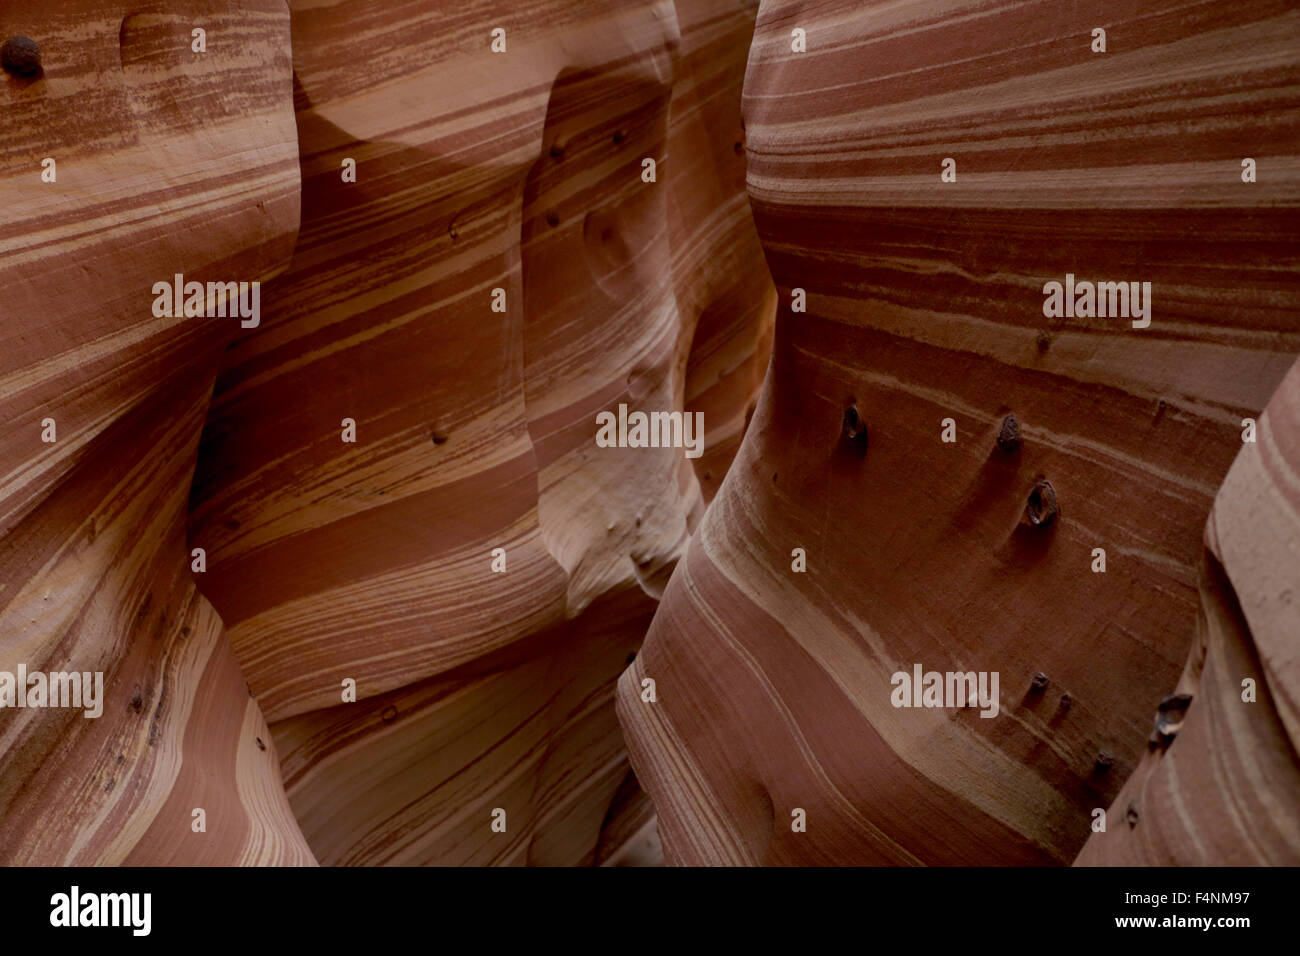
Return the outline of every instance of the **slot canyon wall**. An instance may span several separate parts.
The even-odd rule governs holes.
[[[756,8],[738,2],[350,3],[124,3],[78,0],[53,12],[0,2],[0,31],[39,38],[43,71],[36,78],[6,76],[3,130],[5,357],[0,388],[4,531],[0,544],[0,648],[5,669],[104,671],[103,717],[52,709],[5,712],[0,729],[0,855],[6,863],[656,863],[653,811],[631,777],[613,705],[614,683],[643,638],[660,593],[740,441],[767,359],[775,301],[746,198],[739,95]],[[591,421],[619,404],[705,414],[709,451],[694,461],[677,448],[595,451]],[[261,323],[152,314],[153,284],[178,272],[188,281],[261,280]],[[192,26],[205,28],[207,52],[191,49]],[[56,181],[41,181],[44,156],[57,158]],[[506,834],[489,827],[497,807],[506,810]],[[496,28],[505,30],[505,56],[489,48]]]
[[[0,514],[0,670],[103,671],[102,715],[91,720],[69,709],[6,709],[0,717],[0,860],[7,864],[169,863],[296,864],[314,860],[285,799],[272,738],[258,704],[250,697],[220,618],[196,587],[186,542],[187,493],[213,384],[232,325],[224,320],[155,317],[152,286],[178,272],[196,278],[266,280],[285,268],[293,252],[300,206],[287,8],[275,0],[201,7],[210,35],[229,37],[239,57],[191,56],[188,21],[167,15],[165,7],[77,0],[59,5],[0,4],[0,32],[39,37],[44,74],[26,81],[6,73],[0,121],[4,313],[0,387]],[[205,810],[207,834],[191,831],[194,808]],[[56,160],[54,182],[40,178],[44,156]]]
[[[1300,802],[1295,715],[1299,566],[1294,373],[1259,424],[1258,444],[1244,444],[1243,419],[1257,419],[1300,350],[1296,273],[1300,191],[1300,13],[1289,3],[788,3],[764,1],[759,12],[743,95],[750,198],[780,302],[770,372],[745,441],[664,595],[642,651],[620,681],[618,708],[638,778],[654,800],[667,861],[690,864],[1054,864],[1083,863],[1300,863]],[[999,672],[1000,712],[989,720],[974,706],[895,707],[893,674]],[[1149,281],[1149,321],[1049,313],[1046,282]],[[644,679],[656,681],[657,703],[641,699]],[[1092,830],[1108,807],[1106,833]]]
[[[1294,364],[1259,419],[1259,442],[1245,445],[1233,463],[1214,502],[1205,536],[1205,552],[1199,583],[1201,608],[1191,650],[1175,696],[1190,695],[1190,705],[1172,710],[1167,728],[1173,736],[1158,733],[1114,802],[1111,818],[1124,823],[1092,835],[1075,863],[1079,865],[1295,865],[1299,852],[1297,796],[1300,792],[1300,715],[1297,711],[1297,690],[1300,686],[1300,606],[1295,585],[1300,574],[1300,364]],[[1243,708],[1243,695],[1253,696],[1254,704]]]
[[[1300,862],[1297,688],[1300,684],[1300,246],[1300,12],[1285,2],[883,2],[735,0],[77,0],[46,6],[0,0],[0,37],[34,37],[42,70],[4,73],[0,125],[0,670],[103,672],[102,717],[55,706],[0,710],[0,864],[549,865],[758,864],[1151,864]],[[704,455],[673,448],[598,448],[595,417],[623,406],[704,415]],[[157,313],[154,283],[260,281],[260,319]],[[996,672],[995,719],[975,705],[898,707],[891,674]],[[1048,314],[1044,283],[1150,282],[1148,326],[1125,315]]]

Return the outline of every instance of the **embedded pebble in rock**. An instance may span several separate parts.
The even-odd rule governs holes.
[[[41,71],[41,58],[39,46],[34,40],[25,36],[16,36],[6,39],[0,47],[0,62],[5,70],[17,75],[25,77],[33,76]]]
[[[1015,415],[1008,414],[1003,420],[1000,426],[996,441],[999,448],[1003,451],[1009,453],[1019,450],[1022,440],[1020,425]]]
[[[1025,509],[1025,514],[1030,524],[1036,526],[1047,526],[1054,522],[1059,513],[1059,508],[1055,491],[1050,482],[1046,481],[1039,481],[1031,491]]]

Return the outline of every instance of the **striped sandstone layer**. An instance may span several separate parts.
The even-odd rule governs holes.
[[[1069,864],[1089,837],[1093,808],[1110,806],[1143,755],[1155,708],[1176,684],[1197,625],[1203,528],[1221,482],[1242,447],[1242,418],[1258,416],[1300,348],[1296,244],[1300,227],[1299,14],[1290,3],[1163,3],[762,3],[744,90],[749,192],[779,301],[773,359],[755,415],[737,457],[665,593],[643,649],[619,683],[619,713],[637,775],[656,805],[666,859],[672,863]],[[1136,330],[1127,318],[1046,318],[1042,288],[1072,272],[1081,279],[1152,282],[1152,324]],[[1000,673],[1000,714],[983,720],[975,708],[895,709],[891,674],[924,670]],[[1052,525],[1032,527],[1022,516],[1032,487],[1050,480],[1061,511]],[[1295,777],[1280,776],[1260,798],[1294,830]],[[1295,693],[1295,674],[1280,666],[1256,721]],[[1000,452],[994,439],[1009,412],[1022,423],[1020,450]],[[843,437],[844,410],[855,405],[868,430],[865,445]],[[1175,832],[1147,858],[1193,854]],[[1288,766],[1277,727],[1267,759]],[[1106,28],[1107,53],[1091,52],[1093,28]],[[1258,182],[1242,181],[1245,157],[1258,162]],[[792,30],[806,31],[807,53],[792,52]],[[1270,851],[1296,863],[1294,838]],[[1294,656],[1294,628],[1272,652]],[[956,181],[940,180],[943,159],[955,159]],[[806,550],[807,572],[792,570],[793,549]],[[1106,573],[1092,573],[1096,547],[1106,550]],[[641,699],[644,678],[656,681],[656,703]],[[944,418],[952,418],[957,442],[941,442]],[[795,288],[806,292],[806,312],[791,311]],[[791,828],[795,810],[806,811],[806,833]],[[1206,845],[1203,862],[1230,857]]]
[[[310,864],[315,861],[285,801],[273,742],[257,703],[250,698],[219,616],[196,590],[185,540],[187,493],[211,388],[234,324],[229,318],[155,318],[151,286],[180,272],[192,280],[266,280],[287,266],[299,222],[299,177],[292,106],[288,10],[276,0],[189,3],[180,15],[173,4],[80,0],[41,6],[0,2],[0,35],[28,34],[40,44],[44,73],[28,80],[6,74],[0,98],[0,285],[4,289],[0,347],[0,671],[103,671],[103,715],[88,720],[80,709],[6,709],[0,713],[0,862],[7,864]],[[191,53],[191,26],[199,21],[209,33],[208,53]],[[56,181],[42,181],[42,159],[55,159]],[[206,832],[199,832],[195,809],[206,815]]]
[[[681,449],[596,448],[594,416],[601,409],[704,410],[710,455],[695,466],[722,477],[760,378],[773,299],[745,194],[738,102],[754,11],[730,2],[400,3],[292,3],[295,97],[303,183],[302,225],[290,270],[263,290],[263,322],[232,345],[217,382],[192,496],[192,544],[206,548],[210,567],[200,585],[226,622],[240,666],[274,727],[291,805],[322,864],[586,863],[625,856],[600,835],[629,769],[612,702],[616,679],[643,637],[656,600],[704,507],[700,484]],[[643,158],[658,161],[656,182],[642,181]],[[492,29],[505,30],[506,52],[490,51]],[[356,443],[341,441],[343,418],[356,421]],[[341,702],[344,680],[356,681],[357,703]],[[506,811],[506,833],[490,829],[496,808]],[[356,160],[356,183],[342,180],[344,159]],[[505,571],[492,572],[495,548],[504,549]]]
[[[686,327],[693,330],[686,373],[686,411],[703,413],[708,433],[703,456],[693,462],[706,502],[712,499],[739,447],[770,357],[776,301],[749,206],[745,181],[745,133],[740,114],[740,94],[758,0],[675,0],[681,35],[677,73],[669,115],[669,218],[676,299]]]
[[[1193,697],[1172,741],[1157,736],[1108,811],[1106,831],[1093,834],[1077,859],[1077,865],[1295,865],[1300,859],[1300,611],[1300,361],[1290,371],[1260,417],[1257,443],[1243,445],[1216,498],[1205,534],[1206,558],[1200,584],[1202,609],[1188,662],[1175,692]]]

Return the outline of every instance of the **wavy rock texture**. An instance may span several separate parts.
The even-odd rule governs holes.
[[[703,455],[693,463],[706,501],[711,500],[733,459],[748,424],[769,359],[776,302],[745,191],[745,132],[738,105],[757,3],[714,0],[679,0],[675,3],[681,34],[677,72],[669,114],[669,215],[676,301],[687,328],[693,328],[686,372],[686,411],[703,413],[708,436]]]
[[[5,324],[0,390],[0,670],[104,670],[104,717],[57,709],[0,713],[0,862],[245,864],[1062,863],[1115,863],[1297,863],[1296,609],[1299,408],[1296,270],[1300,15],[1283,3],[932,4],[764,3],[747,62],[754,5],[717,0],[431,4],[414,0],[71,2],[50,11],[0,4],[0,33],[38,37],[46,71],[32,80],[6,75],[0,146]],[[619,405],[705,412],[709,452],[692,463],[677,449],[596,449],[593,416]],[[193,280],[264,280],[261,327],[241,332],[234,320],[152,317],[150,288],[178,272]],[[1001,714],[891,707],[891,673],[924,669],[999,672]],[[1064,277],[1153,283],[1153,321],[1043,317],[1041,287]],[[1173,687],[1194,697],[1177,737],[1144,748],[1156,708]],[[1047,477],[1063,509],[1049,528],[1022,520],[1028,489]],[[993,438],[1008,411],[1023,422],[1023,446],[1001,452]],[[865,444],[841,433],[847,406],[867,423]],[[1279,383],[1253,446],[1239,436]],[[1089,839],[1092,809],[1108,805],[1111,827]],[[207,571],[190,575],[193,546],[206,549]],[[209,51],[190,51],[190,29],[202,25]],[[1241,181],[1244,156],[1259,162],[1259,182]],[[58,181],[41,182],[43,157],[58,160]],[[659,161],[657,183],[641,181],[643,158]],[[491,29],[506,30],[508,51],[490,52]]]
[[[76,0],[56,5],[0,4],[0,34],[39,37],[45,73],[29,81],[6,75],[0,119],[0,238],[4,317],[0,333],[0,671],[103,671],[103,716],[87,720],[80,709],[6,709],[0,716],[0,861],[9,864],[314,863],[285,799],[270,733],[242,678],[219,617],[195,589],[185,543],[186,496],[212,383],[233,325],[229,319],[154,318],[152,285],[181,272],[190,280],[267,279],[288,265],[299,219],[299,180],[292,106],[288,11],[274,0],[189,4],[182,14],[171,4]],[[190,29],[197,19],[214,38],[206,56],[190,52]],[[44,157],[56,160],[56,181],[41,181]],[[206,811],[206,833],[192,830],[194,808]],[[52,418],[55,442],[41,441]]]
[[[290,271],[264,291],[264,324],[231,347],[216,387],[193,494],[192,542],[210,555],[202,587],[226,621],[240,666],[275,728],[291,804],[322,863],[590,863],[628,766],[612,703],[615,680],[644,635],[656,600],[704,507],[699,483],[681,449],[596,449],[595,412],[616,407],[704,410],[712,455],[700,467],[722,476],[762,369],[773,299],[744,192],[738,97],[754,12],[730,3],[665,3],[471,5],[383,2],[293,5],[295,96],[304,187],[301,233]],[[491,28],[506,30],[506,53],[490,52]],[[341,682],[355,679],[359,703],[341,703]],[[643,157],[660,163],[656,183],[642,181]],[[493,809],[506,810],[506,834],[490,829]],[[357,442],[341,441],[342,419],[356,421]],[[505,549],[506,571],[492,572],[494,548]],[[357,182],[343,182],[341,166],[355,159]],[[493,312],[495,289],[504,291],[504,312]]]
[[[1089,837],[1092,808],[1110,806],[1140,759],[1157,705],[1176,683],[1197,624],[1202,531],[1221,480],[1242,447],[1241,418],[1258,415],[1300,348],[1296,272],[1300,16],[1287,3],[1111,3],[762,3],[744,91],[749,193],[780,301],[772,366],[745,442],[665,593],[644,648],[620,681],[618,708],[637,775],[656,803],[666,860],[681,863],[1068,864]],[[1264,662],[1258,723],[1275,707],[1281,726],[1225,729],[1179,745],[1198,768],[1218,741],[1270,733],[1270,748],[1250,774],[1282,766],[1296,675],[1267,665],[1294,656],[1295,629],[1255,634]],[[1045,318],[1043,284],[1071,273],[1086,279],[1152,282],[1152,325],[1134,330],[1127,319]],[[1001,713],[984,720],[972,709],[894,709],[890,675],[919,663],[927,670],[999,672]],[[1161,836],[1101,840],[1096,858],[1149,859],[1239,859],[1180,831],[1165,807]],[[1257,794],[1290,835],[1267,852],[1294,862],[1294,777],[1280,776]],[[1043,477],[1053,483],[1061,514],[1051,526],[1031,527],[1022,517],[1031,488]],[[1252,628],[1279,628],[1281,591],[1248,589],[1241,606]],[[1207,606],[1219,652],[1245,654],[1249,643],[1217,596]],[[1022,422],[1023,447],[999,452],[994,439],[1006,413]],[[855,404],[869,432],[865,448],[842,436],[843,414]],[[1150,784],[1177,793],[1169,756]],[[1253,553],[1223,555],[1227,572],[1252,567]],[[1278,461],[1268,437],[1293,434],[1275,423],[1257,454]],[[1258,161],[1258,183],[1242,182],[1242,158]],[[1090,51],[1096,26],[1107,29],[1108,53]],[[1106,573],[1091,573],[1094,548],[1106,549]],[[956,159],[956,181],[940,181],[942,159]],[[656,680],[657,703],[641,700],[643,678]],[[807,572],[792,571],[792,549],[806,549]],[[806,30],[807,53],[792,52],[793,29]],[[941,442],[942,419],[954,419],[957,442]],[[1249,496],[1229,483],[1222,508]],[[806,312],[791,311],[795,288],[806,291]],[[792,813],[806,810],[807,832],[793,832]],[[1252,607],[1279,614],[1256,625]]]
[[[0,842],[5,863],[652,863],[660,859],[651,806],[630,775],[611,697],[705,502],[735,452],[766,360],[774,301],[745,194],[739,93],[755,10],[735,3],[293,3],[180,3],[74,3],[55,15],[0,7],[0,31],[38,38],[46,72],[33,81],[7,77],[0,169],[6,203],[5,282],[0,569],[0,668],[105,670],[106,712],[98,721],[65,710],[5,711],[1,725]],[[594,414],[617,406],[704,411],[710,452],[693,466],[679,450],[596,449]],[[181,272],[189,280],[263,280],[260,327],[241,331],[233,319],[152,319],[152,284]],[[43,156],[58,158],[57,183],[40,182]],[[190,575],[190,547],[204,548],[206,571]],[[507,810],[507,834],[491,832],[489,811]],[[57,442],[41,443],[42,418],[57,419]],[[207,833],[191,832],[191,809],[206,808]],[[207,30],[207,53],[190,50],[192,27]],[[659,161],[656,183],[641,181],[643,157]],[[343,679],[356,680],[358,703],[341,703]],[[507,31],[507,53],[488,48],[495,27]],[[341,442],[342,418],[356,421],[357,442]],[[492,573],[492,548],[505,548],[506,572]],[[356,160],[356,183],[342,182],[342,159]]]
[[[1293,865],[1300,860],[1300,711],[1296,705],[1300,685],[1300,365],[1295,364],[1259,419],[1257,442],[1243,446],[1217,495],[1205,534],[1206,562],[1201,581],[1202,614],[1192,650],[1176,692],[1193,696],[1173,741],[1154,733],[1149,750],[1108,811],[1106,831],[1093,834],[1076,861],[1077,865]]]

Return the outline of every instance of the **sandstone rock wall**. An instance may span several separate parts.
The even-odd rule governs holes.
[[[1146,753],[1108,811],[1106,831],[1094,833],[1075,862],[1079,865],[1294,865],[1300,858],[1300,717],[1296,710],[1300,684],[1300,449],[1300,363],[1295,364],[1260,417],[1258,441],[1242,447],[1215,499],[1205,535],[1206,554],[1200,580],[1201,609],[1190,654],[1176,691],[1191,698],[1165,726],[1173,734],[1153,732]]]
[[[6,862],[582,863],[655,859],[645,800],[631,781],[612,702],[614,682],[641,641],[661,590],[738,442],[766,357],[774,300],[745,196],[738,99],[755,9],[730,2],[229,3],[134,6],[80,2],[59,13],[0,7],[0,30],[39,38],[45,70],[34,82],[7,78],[3,156],[7,361],[2,385],[5,530],[0,546],[0,663],[105,670],[105,717],[95,722],[54,710],[4,713],[0,829]],[[594,414],[623,402],[646,409],[705,411],[710,455],[692,463],[679,449],[598,449],[592,443]],[[151,285],[180,271],[190,280],[262,280],[260,321],[150,318]],[[42,156],[58,157],[58,184],[40,182]],[[190,833],[192,806],[209,812],[207,833]],[[58,419],[57,443],[41,443],[43,417]],[[206,28],[207,52],[191,50],[191,25]],[[489,829],[494,808],[507,811],[507,835]],[[190,573],[193,548],[203,549],[206,570]],[[657,160],[655,181],[642,180],[643,158]],[[505,30],[505,53],[490,49],[495,29]],[[355,681],[356,703],[343,703],[344,680]]]
[[[70,709],[5,709],[0,718],[0,859],[7,864],[250,863],[300,864],[315,862],[285,800],[272,737],[242,678],[222,621],[196,587],[186,540],[187,492],[212,387],[231,328],[228,319],[155,317],[153,284],[181,272],[189,280],[267,280],[288,266],[298,229],[300,184],[291,93],[288,10],[276,0],[196,5],[210,34],[225,37],[239,56],[190,53],[190,16],[169,12],[169,5],[78,0],[43,8],[6,2],[0,10],[0,31],[40,37],[44,73],[29,80],[6,75],[0,119],[0,234],[4,321],[0,325],[0,671],[103,671],[104,698],[98,719]],[[207,833],[194,832],[194,808],[205,810]],[[45,157],[54,158],[54,182],[41,180]]]
[[[0,703],[11,672],[103,672],[102,716],[67,707],[0,708],[0,862],[46,864],[1208,864],[1300,862],[1296,647],[1300,646],[1300,391],[1297,242],[1300,237],[1300,14],[1287,2],[813,2],[710,0],[209,0],[0,2],[0,35],[36,38],[43,70],[4,73],[0,121]],[[595,416],[621,407],[704,414],[706,449],[598,447]],[[259,281],[259,317],[158,314],[155,282]],[[995,717],[976,704],[899,707],[894,676],[914,669],[998,675]],[[1047,283],[1137,282],[1122,314],[1053,310]]]
[[[749,433],[662,600],[643,651],[620,681],[619,710],[637,775],[656,803],[666,858],[673,863],[1069,864],[1090,837],[1093,809],[1110,807],[1143,757],[1158,704],[1175,689],[1197,626],[1203,529],[1224,476],[1242,448],[1242,419],[1259,415],[1300,349],[1296,271],[1300,17],[1290,3],[822,3],[763,2],[743,92],[750,197],[779,300],[773,359]],[[895,708],[892,674],[924,671],[1000,673],[1000,715],[986,720],[973,708]],[[1128,317],[1048,317],[1043,287],[1066,279],[1151,282],[1150,326],[1136,329]],[[1227,859],[1176,834],[1154,845],[1099,853],[1096,859]],[[1293,836],[1296,787],[1286,776],[1250,784]],[[1034,487],[1048,480],[1060,509],[1050,526],[1024,519]],[[996,443],[1006,415],[1017,417],[1023,442],[1011,452]],[[1273,705],[1285,717],[1295,678],[1281,671]],[[1228,730],[1216,730],[1198,749],[1197,766],[1215,758]],[[1276,726],[1265,761],[1295,767]],[[1292,837],[1253,857],[1297,861]],[[1275,426],[1259,442],[1268,462],[1289,434]],[[1250,575],[1261,573],[1249,553],[1227,560]],[[1278,511],[1290,507],[1284,480],[1273,476]],[[644,679],[656,680],[657,704],[642,700]],[[1243,181],[1243,158],[1257,163],[1257,180]],[[1094,52],[1096,27],[1106,30],[1106,52]],[[1092,571],[1098,547],[1107,555],[1106,573]],[[1291,555],[1295,536],[1268,554]],[[1230,630],[1238,652],[1251,642]]]

